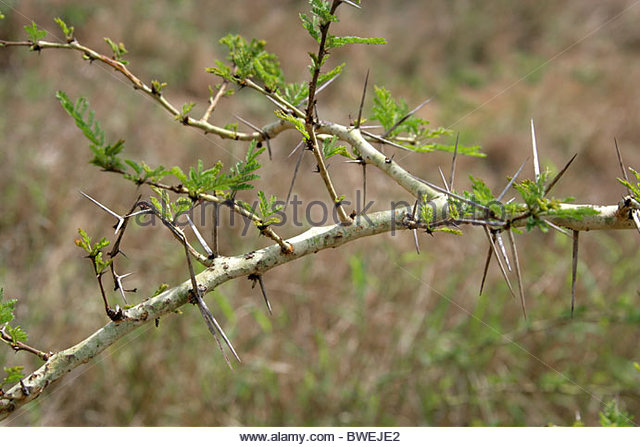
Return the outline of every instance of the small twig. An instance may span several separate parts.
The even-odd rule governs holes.
[[[21,351],[25,351],[37,356],[38,357],[46,362],[50,357],[52,353],[46,353],[30,346],[18,340],[14,341],[12,337],[6,332],[6,323],[0,330],[0,338],[12,348],[15,352]]]
[[[228,85],[229,81],[225,79],[221,84],[215,96],[216,97],[209,96],[209,105],[207,109],[201,119],[201,121],[208,122],[216,106],[220,99],[224,94]]]

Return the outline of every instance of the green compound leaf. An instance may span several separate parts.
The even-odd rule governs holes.
[[[3,369],[6,375],[7,376],[0,381],[0,388],[5,385],[18,382],[26,376],[22,372],[24,368],[23,366],[15,366],[13,367],[4,367]]]
[[[330,138],[322,141],[322,149],[324,158],[327,159],[332,157],[336,155],[340,155],[355,161],[356,157],[349,153],[345,145],[337,145],[338,137],[334,136]]]
[[[54,20],[59,26],[64,34],[66,39],[68,43],[72,42],[74,39],[74,27],[72,26],[69,27],[60,17],[54,19]]]
[[[285,112],[281,110],[277,110],[273,113],[279,118],[292,124],[303,136],[307,141],[310,137],[310,136],[305,127],[305,124],[303,120],[297,118],[292,115]]]
[[[104,39],[111,49],[113,53],[113,59],[118,62],[122,63],[123,65],[127,65],[129,62],[123,59],[123,56],[128,53],[123,43],[119,43],[117,44],[110,39],[106,37]]]
[[[231,66],[219,61],[215,61],[215,67],[208,68],[205,70],[233,83],[249,78],[255,78],[261,80],[267,88],[274,90],[284,85],[284,79],[278,58],[273,54],[265,51],[266,41],[253,39],[249,42],[240,35],[233,34],[229,34],[218,41],[227,47],[228,51],[228,55],[227,59],[231,62]]]
[[[83,133],[89,142],[90,148],[94,156],[89,162],[108,171],[125,171],[126,167],[122,159],[117,156],[124,149],[124,140],[119,140],[111,144],[106,144],[104,132],[98,121],[95,120],[95,112],[89,109],[89,102],[81,96],[74,104],[70,99],[63,91],[58,91],[55,96],[60,102],[65,111],[75,120],[76,125]]]
[[[36,23],[32,21],[31,25],[24,26],[25,31],[26,31],[29,37],[30,42],[36,44],[47,36],[47,31],[38,28]]]
[[[274,214],[278,213],[283,207],[283,202],[278,200],[276,196],[271,196],[267,199],[266,195],[262,191],[258,191],[259,207],[260,214],[262,222],[265,226],[280,222],[280,217],[274,217]]]
[[[386,39],[382,38],[365,38],[353,36],[345,36],[341,37],[335,36],[328,36],[327,43],[327,48],[337,48],[349,44],[356,44],[379,45],[383,45],[387,43]]]
[[[3,296],[3,289],[0,289],[0,325],[11,322],[15,318],[13,313],[15,309],[15,305],[18,301],[15,299],[4,301]]]

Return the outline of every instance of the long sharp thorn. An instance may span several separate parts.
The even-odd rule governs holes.
[[[491,257],[493,250],[491,244],[489,246],[487,255],[484,267],[482,279],[480,287],[479,296],[481,296],[483,291],[484,286],[487,275],[488,269],[491,261],[492,255]]]
[[[579,237],[579,231],[573,230],[573,240],[572,263],[572,274],[571,297],[571,317],[573,318],[575,303],[575,290],[577,274],[578,257]]]
[[[267,137],[265,137],[265,140],[268,152],[269,160],[272,160],[272,151],[270,143],[270,139]]]
[[[404,150],[410,152],[414,152],[414,151],[408,148],[394,142],[386,139],[367,131],[365,131],[361,129],[361,133],[366,136],[380,143],[392,146],[393,147]]]
[[[510,263],[509,258],[506,251],[500,231],[494,232],[494,236],[497,242],[506,263],[508,269],[511,273],[512,269]]]
[[[516,296],[512,286],[508,278],[507,273],[500,257],[493,238],[489,233],[488,227],[484,227],[486,236],[489,240],[492,249],[500,268],[502,274],[504,278],[513,297],[515,298]]]
[[[366,209],[367,204],[366,200],[367,188],[367,179],[366,170],[367,166],[366,162],[362,163],[363,183],[363,209]]]
[[[273,103],[285,112],[290,113],[289,109],[284,105],[279,102],[270,96],[267,95],[266,98],[267,99]]]
[[[631,213],[633,220],[639,232],[640,232],[640,210],[636,209],[633,209]]]
[[[120,220],[122,219],[122,216],[121,216],[110,209],[82,191],[79,191],[83,196],[91,201],[99,207],[110,214],[116,218]]]
[[[213,252],[206,242],[197,228],[192,221],[188,214],[186,214],[186,217],[189,224],[196,237],[203,248],[206,252],[208,256],[212,256]]]
[[[213,317],[210,312],[208,308],[204,302],[199,295],[198,295],[196,304],[206,324],[209,331],[213,336],[220,350],[227,365],[231,370],[233,367],[221,343],[216,330],[217,321]]]
[[[358,9],[361,9],[361,6],[357,4],[350,0],[340,0],[343,1],[341,2],[356,8]]]
[[[124,218],[107,207],[99,202],[88,195],[81,191],[79,191],[82,195],[91,201],[99,207],[110,214],[117,219],[118,219],[118,222],[115,228],[115,230],[114,235],[115,233],[116,235],[123,225],[125,220]]]
[[[218,343],[218,344],[224,355],[228,365],[231,366],[217,337],[217,333],[219,333],[234,355],[239,362],[242,362],[230,341],[213,315],[208,308],[202,297],[198,286],[186,241],[183,236],[182,240],[185,248],[185,252],[192,285],[193,292],[196,297],[198,306],[205,320],[210,331]]]
[[[527,319],[526,305],[523,284],[517,249],[515,242],[515,238],[513,236],[511,228],[507,229],[507,235],[511,246],[512,254],[514,258],[518,284],[519,293],[523,312],[524,318]]]
[[[616,138],[614,138],[615,148],[616,146],[617,155],[621,171],[623,176],[625,180],[629,183],[628,175],[626,169],[624,168],[624,164],[621,153],[619,149],[618,143]],[[631,194],[631,191],[628,192]]]
[[[287,195],[284,207],[283,212],[285,212],[288,205],[289,201],[295,182],[300,165],[305,152],[304,148],[303,150],[301,150],[297,160],[290,186]]]
[[[413,231],[414,240],[416,251],[418,255],[420,254],[419,243],[417,231],[418,230],[414,228]]]
[[[538,154],[536,137],[534,124],[534,120],[531,118],[531,131],[532,141],[533,159],[535,179],[537,181],[540,176],[540,168]]]
[[[316,95],[326,88],[327,87],[339,77],[341,73],[339,73],[333,77],[316,89]],[[307,103],[309,97],[305,97],[300,103],[296,104],[296,108]]]
[[[550,227],[559,232],[569,237],[571,237],[571,234],[566,230],[551,222],[547,220],[544,220],[545,224],[549,225]]]
[[[356,123],[355,124],[355,128],[359,128],[360,124],[361,124],[362,112],[363,109],[366,96],[369,74],[369,70],[367,70],[366,76],[360,104]]]
[[[272,308],[267,295],[264,285],[262,277],[262,275],[258,275],[258,279],[262,294],[270,315],[272,315]]]
[[[395,123],[392,127],[387,130],[382,136],[382,138],[386,138],[388,136],[400,125],[410,117],[413,115],[432,100],[433,99],[429,98],[428,99],[424,101],[419,105],[409,112]]]
[[[522,164],[508,183],[504,189],[501,193],[496,199],[499,203],[501,201],[504,196],[508,191],[513,184],[520,173],[524,167],[528,160],[527,158]]]
[[[289,154],[287,157],[288,158],[289,158],[301,147],[304,142],[304,140],[301,140],[294,148]]]
[[[544,194],[546,196],[553,187],[565,173],[578,154],[576,153],[565,165],[561,171],[556,175],[550,183],[546,186]]]
[[[267,146],[269,158],[271,161],[272,157],[272,153],[268,135],[260,128],[254,125],[248,121],[237,115],[234,115],[238,120],[242,122],[246,125],[260,134],[263,138]]]
[[[451,192],[450,187],[448,184],[443,172],[440,167],[438,169],[440,174],[443,181],[443,183],[447,192]]]
[[[122,217],[125,219],[126,219],[137,216],[138,215],[145,214],[149,214],[153,212],[150,210],[145,209],[143,210],[142,210],[130,213]]]
[[[213,226],[212,227],[212,242],[213,248],[212,250],[215,257],[219,254],[218,239],[218,230],[219,204],[215,203],[214,204],[212,215]]]
[[[459,136],[459,131],[456,136],[456,140],[455,144],[453,157],[452,160],[450,176],[449,181],[450,189],[453,190],[455,171],[456,162],[458,150]]]

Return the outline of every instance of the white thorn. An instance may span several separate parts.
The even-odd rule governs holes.
[[[535,178],[537,181],[540,176],[540,170],[538,154],[536,138],[534,123],[534,119],[531,119],[531,132],[532,140],[533,158]]]

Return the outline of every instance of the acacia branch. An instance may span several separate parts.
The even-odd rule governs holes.
[[[120,321],[112,321],[81,342],[72,347],[52,355],[44,365],[23,379],[21,384],[16,385],[7,391],[0,399],[0,420],[4,419],[17,409],[40,395],[49,385],[80,365],[87,362],[136,328],[154,321],[158,318],[174,311],[187,303],[192,295],[192,281],[189,279],[180,285],[124,311],[124,318]],[[322,227],[314,227],[288,241],[294,249],[291,253],[283,253],[280,246],[276,244],[247,254],[231,257],[218,257],[214,259],[212,265],[195,278],[203,293],[210,292],[220,285],[232,279],[253,274],[261,274],[273,268],[310,254],[326,249],[340,246],[363,237],[370,236],[397,229],[402,229],[401,220],[411,209],[402,209],[379,212],[356,219],[352,225],[346,226],[340,224]]]

